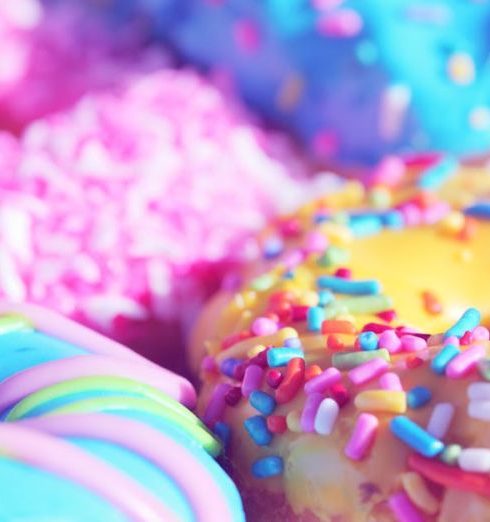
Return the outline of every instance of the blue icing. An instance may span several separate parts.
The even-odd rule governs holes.
[[[35,366],[52,361],[87,354],[86,350],[80,348],[56,338],[48,336],[37,331],[18,331],[5,334],[1,336],[0,347],[0,382],[14,374]]]
[[[0,510],[0,520],[4,521],[25,520],[40,522],[49,522],[55,520],[66,522],[129,522],[127,518],[115,508],[103,499],[84,488],[66,479],[13,460],[0,456],[0,489],[1,493]]]
[[[359,13],[363,26],[358,34],[341,38],[328,37],[316,30],[323,15],[307,0],[230,0],[219,4],[197,0],[120,0],[100,10],[112,26],[128,24],[136,12],[149,23],[154,37],[171,43],[183,58],[207,68],[224,68],[231,72],[244,99],[268,118],[300,137],[312,148],[320,132],[332,133],[339,143],[334,158],[347,162],[373,163],[384,153],[438,149],[457,154],[483,152],[490,146],[490,68],[487,61],[490,51],[490,4],[486,2],[468,2],[459,0],[415,1],[407,0],[345,0],[337,10],[351,9]],[[381,100],[392,87],[405,92],[407,105],[396,131],[388,135],[380,133]],[[467,53],[475,67],[475,78],[467,84],[456,81],[448,73],[448,61],[456,53]],[[245,21],[256,25],[260,39],[258,51],[242,49],[236,38],[236,22]],[[303,89],[295,103],[285,106],[277,103],[279,92],[293,74],[302,78]]]
[[[162,470],[148,460],[122,446],[118,446],[105,441],[74,437],[69,437],[69,441],[109,463],[131,477],[150,491],[175,513],[182,522],[192,522],[196,520],[188,500],[178,485]]]

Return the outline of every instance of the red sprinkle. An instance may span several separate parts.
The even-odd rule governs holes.
[[[269,369],[266,374],[266,381],[269,386],[274,389],[275,389],[279,386],[283,379],[283,375],[282,374],[279,370],[275,369]]]
[[[472,340],[472,335],[470,331],[466,331],[462,337],[460,339],[460,345],[467,346],[471,344]]]
[[[368,323],[363,326],[362,331],[363,332],[369,331],[374,333],[379,334],[387,330],[393,329],[391,327],[391,326],[378,323],[370,322],[372,323]]]
[[[323,372],[322,368],[318,365],[317,364],[313,364],[309,366],[308,366],[305,371],[305,381],[308,381],[313,378],[319,375]]]
[[[395,310],[385,310],[387,311],[383,311],[376,314],[379,318],[387,322],[391,322],[397,318],[397,315]]]
[[[285,416],[277,415],[272,415],[266,418],[267,426],[268,430],[273,433],[278,434],[284,433],[287,429],[287,424]]]
[[[267,368],[268,366],[267,357],[267,353],[268,349],[266,348],[250,359],[248,363],[251,364],[257,365],[263,368]]]
[[[418,454],[412,453],[408,459],[408,466],[412,469],[431,481],[443,486],[460,490],[474,492],[485,497],[490,498],[490,475],[481,473],[467,472],[457,467],[449,466],[438,460],[426,458]]]
[[[293,358],[287,363],[286,372],[283,380],[277,389],[275,394],[276,400],[279,404],[283,404],[292,400],[300,389],[304,382],[305,368],[305,361],[301,358]]]
[[[429,291],[423,291],[422,296],[424,307],[427,312],[432,315],[437,315],[442,313],[443,309],[441,303],[433,293]]]
[[[237,405],[240,400],[241,400],[242,396],[241,388],[238,386],[234,387],[232,387],[225,395],[225,401],[227,405],[232,407]]]
[[[282,235],[286,238],[291,237],[297,237],[301,232],[301,223],[299,219],[295,218],[291,218],[287,219],[283,219],[279,224],[279,227]]]
[[[408,355],[405,361],[407,368],[412,369],[416,368],[420,366],[424,363],[423,359],[415,355]]]
[[[350,398],[349,392],[346,387],[342,384],[337,382],[329,388],[329,392],[333,399],[338,403],[339,407],[342,407],[349,402]]]
[[[292,306],[292,320],[295,321],[305,321],[307,317],[307,312],[310,307],[301,305],[301,306],[297,305],[296,306]]]
[[[341,267],[336,270],[334,275],[337,277],[343,278],[345,279],[349,279],[352,277],[352,273],[351,269],[345,267]]]
[[[331,351],[340,351],[344,349],[345,345],[342,341],[338,336],[334,334],[329,334],[331,335],[328,335],[326,344],[328,349]]]
[[[270,305],[275,305],[280,304],[286,302],[292,302],[295,298],[295,294],[289,291],[279,291],[272,293],[269,297],[268,301]]]

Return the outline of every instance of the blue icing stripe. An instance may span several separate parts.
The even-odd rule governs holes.
[[[35,366],[52,361],[87,354],[87,351],[83,349],[53,337],[48,336],[38,331],[18,331],[2,335],[0,346],[1,353],[0,376],[1,381],[14,374]]]
[[[131,477],[150,491],[175,513],[182,522],[196,522],[192,508],[180,487],[161,469],[145,458],[121,446],[100,440],[76,437],[70,437],[66,439],[88,452],[102,459]]]
[[[130,522],[127,518],[108,502],[81,486],[66,479],[8,458],[0,457],[0,489],[1,493],[0,510],[0,520],[5,522],[26,520],[40,522],[62,521],[67,522]]]

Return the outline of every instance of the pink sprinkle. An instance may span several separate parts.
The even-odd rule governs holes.
[[[395,373],[389,372],[381,376],[379,380],[380,387],[387,390],[394,391],[403,391],[403,387],[400,380],[399,376]]]
[[[388,503],[398,522],[424,522],[424,518],[416,506],[411,501],[405,492],[400,492],[393,495],[389,498]]]
[[[446,376],[454,379],[463,377],[468,373],[475,368],[479,360],[485,357],[485,347],[480,345],[475,345],[464,352],[458,355],[453,359],[450,362],[446,368]]]
[[[370,185],[372,186],[379,185],[383,185],[387,187],[395,187],[402,179],[405,173],[406,169],[404,162],[397,156],[385,156],[375,168],[371,174]]]
[[[303,261],[304,257],[302,250],[298,249],[294,249],[289,251],[282,257],[281,262],[285,265],[287,270],[292,270],[295,268]]]
[[[246,51],[251,52],[256,51],[260,44],[260,34],[258,25],[254,21],[250,20],[240,20],[235,23],[234,30],[234,36],[237,43],[240,48]]]
[[[330,37],[351,37],[356,35],[361,31],[363,24],[362,18],[360,16],[357,12],[351,9],[343,9],[329,13],[318,21],[318,29],[320,33]]]
[[[225,383],[221,383],[215,386],[210,399],[205,411],[203,419],[207,426],[211,428],[215,426],[213,425],[222,418],[226,405],[225,397],[228,392],[232,387],[230,384]]]
[[[390,323],[391,322],[397,317],[396,311],[394,310],[386,310],[376,314],[379,318]]]
[[[256,390],[260,387],[263,377],[264,372],[263,368],[254,364],[250,364],[245,371],[241,389],[244,397],[248,398],[252,392]]]
[[[470,343],[471,345],[471,333],[470,331],[466,331],[462,337],[460,339],[460,345],[463,346],[468,346]]]
[[[359,385],[363,384],[379,376],[386,371],[389,366],[387,361],[381,358],[374,358],[354,368],[348,372],[348,377],[354,384]]]
[[[379,337],[379,348],[383,348],[387,349],[391,353],[395,353],[399,352],[402,348],[402,343],[394,330],[388,330],[381,333]]]
[[[353,460],[362,460],[366,455],[373,443],[375,438],[379,422],[376,416],[368,413],[361,413],[358,417],[354,428],[350,438],[345,448],[344,452],[347,457]]]
[[[308,395],[304,405],[300,421],[301,429],[302,427],[303,432],[309,433],[314,432],[314,423],[317,412],[321,402],[324,398],[324,395],[320,393],[313,393]]]
[[[490,333],[488,329],[486,327],[482,326],[477,326],[479,327],[474,328],[471,333],[471,340],[472,342],[481,341],[488,341],[490,338]]]
[[[305,239],[304,250],[306,254],[315,253],[323,253],[328,246],[328,241],[326,237],[321,233],[317,231],[313,231],[308,233]]]
[[[283,379],[283,375],[282,374],[279,370],[275,369],[268,369],[266,375],[266,381],[269,386],[274,389],[275,389],[279,386]]]
[[[337,368],[331,367],[325,370],[319,375],[311,379],[305,384],[304,389],[305,393],[309,394],[318,393],[323,393],[327,391],[331,386],[341,380],[341,373]]]
[[[204,357],[201,364],[201,369],[205,372],[207,372],[211,373],[217,371],[217,367],[216,362],[214,357],[208,355]]]
[[[425,224],[434,224],[438,222],[446,216],[449,212],[451,210],[450,205],[445,202],[436,202],[423,211],[423,220]]]
[[[329,10],[339,6],[344,0],[311,0],[312,4],[314,8],[320,11],[325,10]]]
[[[277,332],[278,326],[276,322],[266,317],[259,317],[253,321],[251,328],[252,333],[257,336],[271,335]]]
[[[413,352],[417,352],[423,350],[427,348],[427,341],[424,339],[415,335],[409,335],[403,335],[401,338],[402,349],[406,351]]]
[[[365,324],[362,329],[362,332],[369,331],[373,332],[377,334],[380,334],[388,330],[392,330],[392,328],[388,325],[381,324],[379,323],[372,322]]]
[[[454,336],[451,336],[444,339],[443,344],[444,346],[449,345],[453,345],[457,347],[461,346],[460,345],[460,341],[458,337]]]
[[[349,279],[352,277],[352,273],[350,269],[345,267],[341,267],[337,269],[335,273],[335,276],[338,277],[345,279]]]
[[[403,216],[405,224],[409,226],[416,226],[421,224],[422,220],[422,213],[419,207],[412,203],[408,203],[403,205],[399,209]]]

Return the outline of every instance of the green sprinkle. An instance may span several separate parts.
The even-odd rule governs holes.
[[[378,349],[380,350],[366,351],[342,352],[334,353],[332,357],[332,365],[339,370],[350,370],[364,363],[373,359],[380,358],[390,362],[390,353],[385,349]]]
[[[15,331],[24,330],[32,330],[33,326],[30,320],[22,315],[13,313],[0,316],[0,335],[3,334]]]
[[[275,277],[269,274],[264,274],[252,280],[251,285],[252,289],[258,291],[266,291],[272,288],[276,281]]]
[[[350,259],[350,252],[340,247],[334,245],[330,245],[327,249],[325,253],[318,259],[317,263],[319,266],[326,267],[340,266],[341,265],[347,264]]]
[[[478,370],[482,378],[486,380],[486,381],[490,381],[490,359],[483,359],[478,362]]]
[[[351,297],[343,299],[339,299],[330,304],[326,308],[326,319],[332,319],[339,315],[347,313],[352,314],[372,314],[391,309],[393,306],[392,300],[388,297],[384,295],[369,295],[363,296]]]
[[[439,456],[440,460],[449,465],[456,465],[460,454],[462,450],[461,446],[457,444],[448,444]]]

